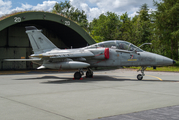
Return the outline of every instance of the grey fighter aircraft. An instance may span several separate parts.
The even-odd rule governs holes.
[[[169,58],[156,54],[144,51],[138,47],[128,42],[120,40],[112,40],[94,44],[89,46],[77,49],[60,49],[55,46],[49,39],[42,34],[40,29],[39,31],[35,26],[30,26],[26,27],[26,33],[27,33],[34,52],[35,53],[30,56],[30,59],[5,59],[5,61],[31,61],[41,66],[36,69],[42,69],[46,68],[55,69],[78,69],[80,70],[74,73],[74,77],[75,79],[79,79],[84,75],[83,68],[87,68],[86,77],[90,77],[89,78],[93,77],[93,71],[89,68],[93,67],[97,67],[118,66],[141,66],[141,68],[137,71],[141,71],[141,74],[138,74],[137,77],[138,80],[142,80],[145,75],[144,72],[145,69],[150,66],[156,67],[157,66],[166,66],[171,65],[175,63],[175,61]],[[149,43],[144,43],[143,45],[147,44],[151,44]]]

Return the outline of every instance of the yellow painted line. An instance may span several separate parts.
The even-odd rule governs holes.
[[[145,76],[148,76],[153,77],[159,79],[160,81],[164,81],[160,78],[155,76],[147,75]]]

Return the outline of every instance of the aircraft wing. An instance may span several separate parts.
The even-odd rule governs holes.
[[[95,55],[93,53],[89,52],[76,52],[74,53],[70,53],[58,55],[51,56],[50,58],[74,58],[87,57],[92,57]]]
[[[50,55],[48,54],[36,54],[32,56],[29,57],[43,58],[55,59],[64,58],[74,58],[89,57],[93,57],[94,55],[92,52],[88,51],[85,51],[81,52],[70,52],[64,53],[66,52],[58,54],[53,54],[55,55],[51,54]]]
[[[74,53],[70,52],[66,52],[58,54],[49,54],[51,55],[44,53],[46,54],[35,54],[29,57],[32,59],[4,59],[4,61],[31,61],[33,62],[42,60],[47,59],[57,59],[72,58],[82,58],[89,57],[93,57],[94,55],[92,52],[88,51],[85,51],[81,52],[72,52]]]
[[[4,61],[40,61],[41,59],[42,58],[39,58],[35,59],[4,59]]]

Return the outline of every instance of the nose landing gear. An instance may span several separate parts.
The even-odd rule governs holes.
[[[146,70],[147,67],[141,67],[137,72],[141,71],[142,74],[138,74],[137,77],[138,80],[142,80],[143,78],[144,75],[145,77],[144,70]]]

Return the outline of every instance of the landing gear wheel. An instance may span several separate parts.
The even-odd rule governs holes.
[[[82,75],[81,74],[80,72],[75,72],[74,77],[74,79],[80,79]]]
[[[144,75],[145,77],[144,71],[145,71],[147,67],[143,66],[136,72],[142,71],[140,72],[143,74],[138,74],[137,77],[138,80],[142,80],[143,78]]]
[[[138,80],[142,80],[143,78],[144,77],[140,74],[138,74],[137,77]]]
[[[86,74],[87,79],[88,78],[92,78],[93,76],[93,72],[87,71]]]

